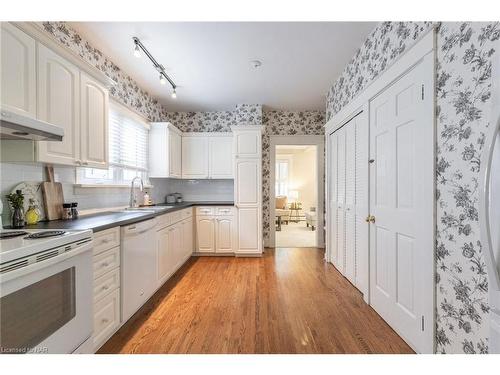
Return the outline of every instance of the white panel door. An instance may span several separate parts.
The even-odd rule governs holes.
[[[216,252],[221,253],[230,253],[234,251],[234,241],[235,225],[234,220],[232,216],[221,216],[216,218]]]
[[[371,306],[418,352],[433,352],[433,273],[434,221],[433,217],[434,193],[434,147],[432,67],[432,54],[370,102],[370,153],[373,160],[370,169],[370,210],[375,219],[370,226],[370,292]]]
[[[181,178],[182,174],[182,140],[181,135],[171,130],[168,131],[169,145],[169,176],[176,178]]]
[[[1,94],[0,96],[2,108],[22,115],[26,115],[35,118],[36,116],[36,45],[35,40],[14,26],[6,22],[2,22],[0,32],[0,80]]]
[[[261,131],[249,130],[247,131],[239,131],[234,134],[235,140],[235,153],[237,157],[248,158],[260,158],[261,154]]]
[[[38,50],[38,88],[37,92],[38,110],[38,119],[60,126],[64,129],[63,142],[48,142],[42,141],[38,142],[38,160],[42,162],[71,165],[79,165],[80,159],[80,72],[76,67],[39,43]]]
[[[330,159],[328,163],[329,167],[329,205],[330,209],[329,218],[329,237],[328,241],[330,248],[330,262],[339,268],[338,259],[337,237],[338,223],[337,217],[338,211],[338,154],[338,132],[335,132],[329,135],[329,157]]]
[[[80,76],[81,96],[81,121],[80,126],[81,132],[81,153],[82,165],[89,167],[95,168],[108,169],[108,113],[109,109],[108,100],[108,90],[103,86],[82,72]]]
[[[261,176],[261,159],[237,159],[235,163],[235,172],[236,176],[235,189],[235,202],[238,207],[249,206],[257,206],[260,204]]]
[[[213,137],[209,137],[209,177],[215,179],[233,179],[233,141],[232,137],[220,136],[215,136]]]
[[[260,209],[257,207],[241,207],[237,209],[238,217],[238,239],[236,252],[242,254],[260,254],[262,251],[262,245],[260,241],[261,235],[261,228]]]
[[[169,228],[166,227],[156,232],[156,239],[157,261],[157,287],[160,287],[166,281],[173,271],[174,265],[173,249],[170,248],[169,232]]]
[[[183,254],[183,258],[187,258],[192,255],[193,249],[193,220],[194,219],[190,218],[183,221],[182,222],[182,240]]]
[[[346,169],[345,146],[345,128],[338,130],[337,155],[338,165],[337,176],[337,214],[336,218],[337,222],[336,245],[338,254],[337,257],[337,266],[340,272],[345,275],[346,254],[345,243],[345,179]]]
[[[211,253],[215,252],[215,218],[211,216],[201,216],[196,219],[197,248],[197,252],[204,252]]]
[[[169,232],[169,246],[172,250],[173,256],[174,271],[175,270],[180,267],[181,262],[183,261],[184,255],[184,250],[182,244],[182,227],[180,223],[169,226],[168,228]]]
[[[208,142],[208,137],[196,136],[187,136],[182,138],[182,178],[186,178],[201,179],[208,178],[209,174]]]
[[[344,127],[345,135],[345,183],[344,218],[344,224],[345,228],[344,236],[345,258],[345,275],[351,283],[356,284],[356,233],[355,218],[356,220],[355,210],[356,206],[355,197],[356,185],[355,187],[356,166],[355,162],[356,150],[356,120],[353,120]]]

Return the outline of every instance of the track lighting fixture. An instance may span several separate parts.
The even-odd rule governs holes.
[[[168,82],[171,86],[173,90],[171,96],[174,100],[177,96],[176,91],[176,87],[177,87],[170,77],[166,73],[163,65],[159,64],[156,60],[151,54],[145,47],[137,37],[132,37],[135,46],[134,49],[134,56],[141,57],[141,50],[147,56],[152,63],[154,67],[159,73],[160,84],[164,85]]]

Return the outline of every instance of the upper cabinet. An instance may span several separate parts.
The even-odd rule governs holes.
[[[10,24],[6,22],[2,22],[0,27],[0,48],[1,62],[0,66],[1,104],[2,108],[22,115],[26,115],[35,118],[36,116],[36,43],[34,39]]]
[[[102,85],[94,79],[82,72],[80,75],[80,92],[81,114],[80,118],[81,148],[82,165],[94,168],[106,168],[108,161],[108,121],[109,99],[108,90]]]
[[[38,161],[47,163],[71,165],[81,165],[80,152],[80,73],[78,68],[43,45],[38,46],[38,88],[37,92],[38,110],[38,118],[44,121],[64,128],[64,136],[62,142],[50,142],[44,141],[38,143]]]
[[[107,84],[111,82],[103,73],[85,63],[71,51],[61,45],[31,23],[14,24],[3,22],[1,26],[1,108],[41,120],[65,129],[62,142],[53,141],[47,142],[43,141],[35,142],[31,148],[32,152],[27,154],[28,147],[20,147],[3,144],[11,151],[2,154],[2,161],[28,161],[77,166],[108,169],[108,122],[109,100]]]
[[[261,158],[261,131],[255,131],[254,126],[237,125],[232,127],[234,135],[234,152],[236,158]]]
[[[188,179],[204,179],[209,177],[208,138],[199,134],[188,135],[182,137],[182,177]]]
[[[189,133],[182,136],[182,178],[189,179],[233,179],[233,156],[232,135],[229,133]]]
[[[150,149],[149,162],[149,176],[155,178],[181,178],[182,173],[181,156],[182,143],[181,132],[170,123],[163,122],[161,123],[152,123],[150,131],[150,141],[149,145]]]
[[[233,141],[232,136],[229,134],[225,136],[217,136],[209,137],[209,177],[215,179],[233,179]]]

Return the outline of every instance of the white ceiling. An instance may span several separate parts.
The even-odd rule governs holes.
[[[186,22],[71,22],[72,26],[154,96],[158,98],[170,111],[203,111],[232,110],[237,103],[262,104],[269,109],[296,110],[324,110],[326,92],[377,23],[370,22],[273,22],[269,23],[219,22],[192,23]],[[170,99],[170,86],[159,84],[158,74],[144,54],[140,59],[133,56],[132,36],[137,36],[160,63],[178,86],[178,99]],[[262,66],[256,70],[249,62],[255,59],[262,61]]]

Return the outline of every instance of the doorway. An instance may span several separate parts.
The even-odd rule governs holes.
[[[272,136],[271,140],[270,201],[270,247],[279,247],[283,248],[300,247],[320,248],[324,247],[323,203],[324,161],[324,136]]]

